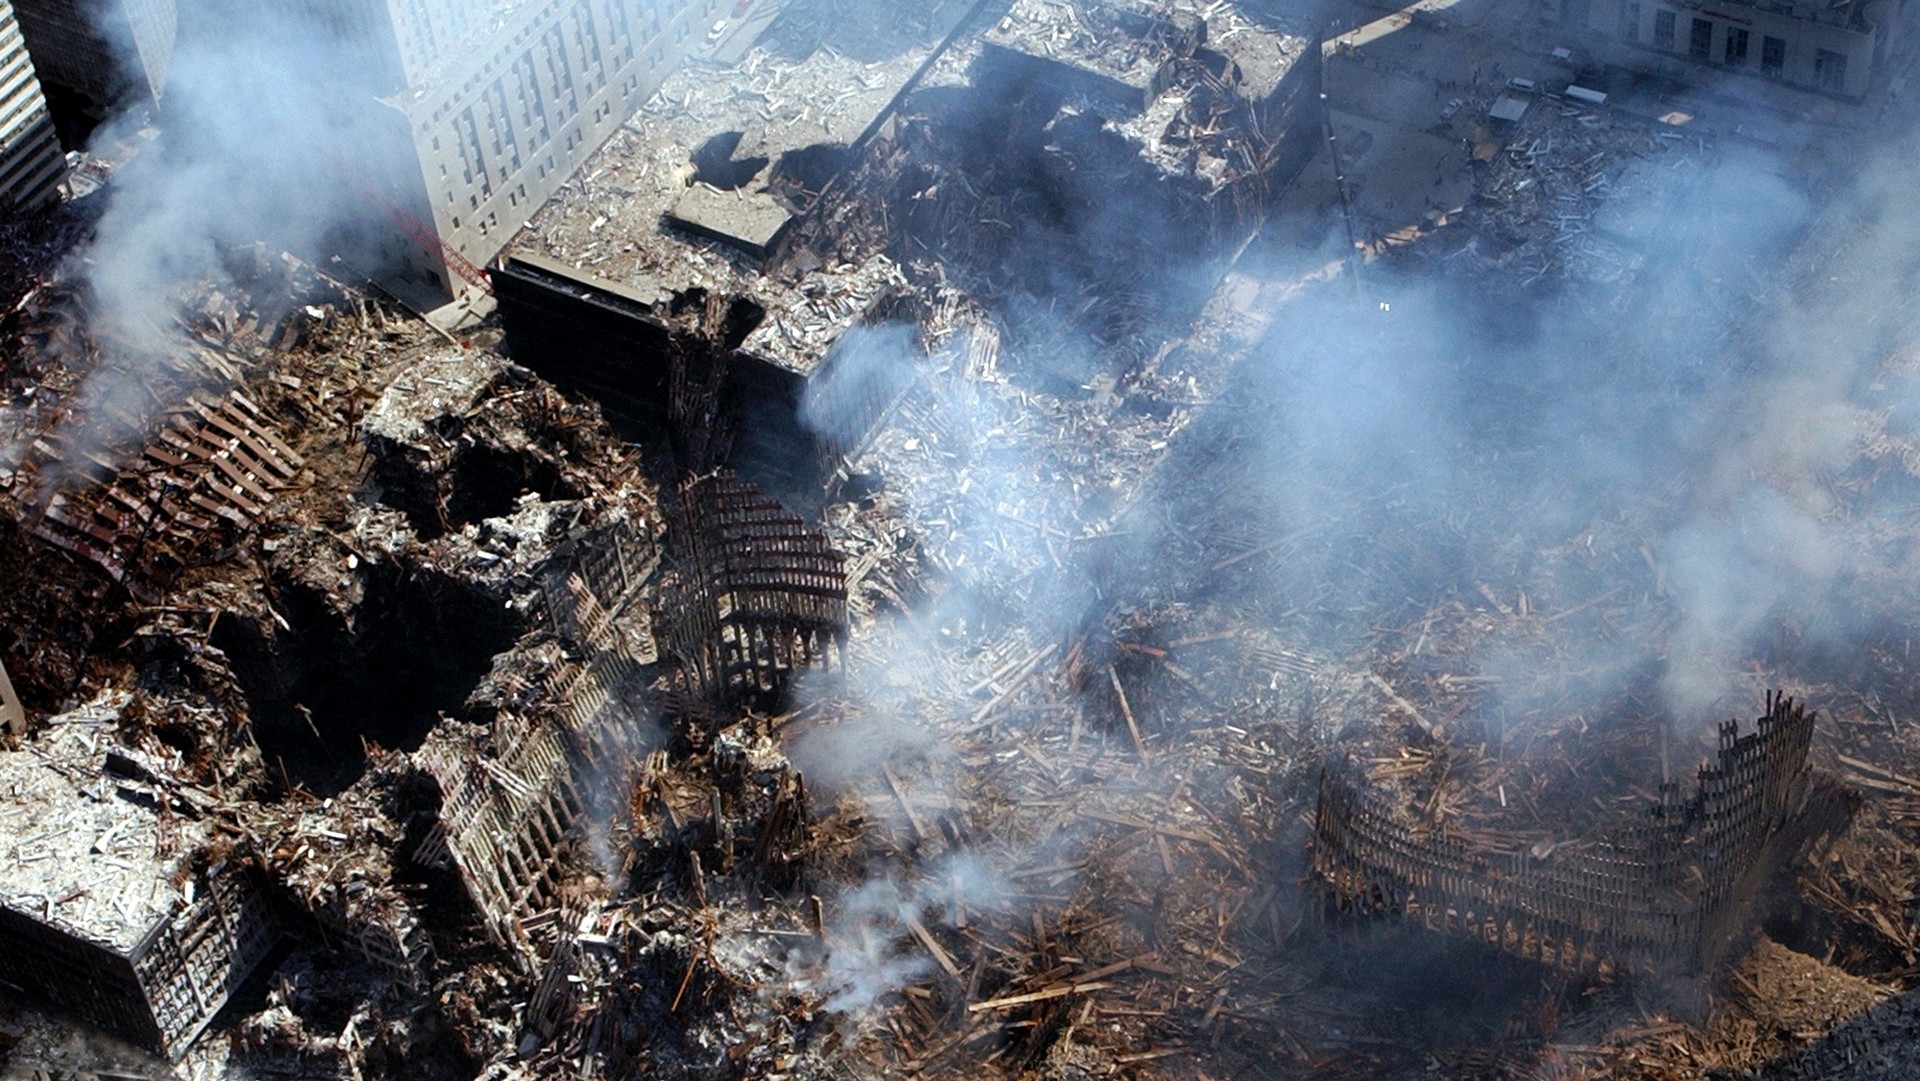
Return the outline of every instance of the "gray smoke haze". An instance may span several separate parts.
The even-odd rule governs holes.
[[[1150,553],[1214,502],[1249,511],[1263,537],[1311,536],[1247,575],[1255,593],[1232,598],[1243,611],[1307,614],[1323,657],[1350,658],[1384,627],[1454,597],[1473,607],[1529,593],[1536,611],[1575,613],[1612,597],[1651,613],[1642,627],[1565,622],[1567,657],[1542,658],[1537,644],[1480,639],[1462,664],[1494,678],[1478,709],[1515,716],[1562,704],[1569,671],[1585,695],[1642,696],[1669,718],[1684,747],[1728,716],[1748,717],[1768,680],[1820,678],[1792,660],[1759,671],[1786,629],[1813,654],[1851,650],[1902,614],[1891,608],[1917,578],[1911,526],[1920,449],[1920,321],[1906,313],[1920,260],[1920,208],[1911,199],[1920,145],[1905,131],[1850,175],[1815,177],[1797,161],[1725,140],[1696,155],[1628,161],[1611,178],[1634,195],[1605,203],[1589,227],[1635,259],[1630,286],[1570,278],[1525,289],[1458,276],[1444,263],[1367,266],[1359,279],[1310,287],[1283,303],[1226,395],[1177,439],[1201,442],[1161,476],[1125,518],[1131,548]],[[1056,442],[1062,431],[1019,419],[1007,393],[925,368],[901,335],[869,333],[851,341],[833,393],[915,371],[917,408],[939,430],[915,450],[952,468],[879,470],[948,554],[939,590],[921,611],[885,622],[856,651],[843,694],[856,705],[840,726],[809,734],[792,748],[797,764],[832,787],[869,785],[888,761],[940,762],[954,756],[928,719],[964,718],[976,703],[934,677],[972,642],[1019,634],[1039,645],[1116,600],[1115,585],[1022,518],[1050,505],[1084,509],[1103,481]],[[844,981],[862,1009],[925,965],[888,912],[918,900],[912,872],[877,867],[874,878],[838,899],[844,913],[894,950]],[[1179,571],[1149,559],[1119,595],[1164,596]],[[1863,453],[1908,482],[1874,487],[1847,475]],[[1342,242],[1339,231],[1300,236],[1288,266]],[[934,802],[957,794],[916,771],[905,782]],[[808,404],[821,432],[837,433],[834,402]],[[1098,440],[1098,409],[1067,439]],[[1036,841],[1027,861],[1069,857]],[[1136,236],[1152,238],[1157,222],[1124,223]],[[1006,372],[1032,363],[1010,347]],[[1716,88],[1737,100],[1742,83]]]
[[[115,175],[97,234],[78,258],[94,293],[96,325],[120,348],[153,355],[180,348],[175,318],[181,288],[204,281],[230,289],[227,255],[232,249],[257,242],[311,258],[339,250],[365,264],[377,213],[340,184],[336,170],[345,170],[376,185],[401,167],[369,98],[381,85],[381,70],[366,51],[323,35],[286,5],[258,5],[235,0],[197,0],[181,5],[181,28],[155,124],[159,137]],[[98,141],[122,139],[149,119],[143,107],[108,121]]]
[[[858,1019],[868,1018],[887,995],[936,973],[936,964],[916,940],[912,928],[945,925],[954,898],[961,895],[976,913],[999,912],[1011,904],[1012,883],[973,854],[965,851],[952,854],[905,875],[896,868],[878,869],[864,881],[835,896],[827,926],[829,953],[820,964],[803,966],[794,973],[796,989],[820,997],[820,1009]]]

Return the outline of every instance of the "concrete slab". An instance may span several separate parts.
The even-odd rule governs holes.
[[[427,323],[450,337],[457,337],[460,333],[474,329],[495,310],[496,305],[493,297],[484,293],[470,292],[460,298],[426,313],[424,317]]]
[[[703,184],[695,184],[687,189],[674,203],[667,216],[669,223],[701,236],[726,243],[758,259],[765,258],[781,234],[792,221],[792,215],[768,192],[744,189],[727,191]]]

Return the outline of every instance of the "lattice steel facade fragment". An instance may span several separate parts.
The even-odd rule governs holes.
[[[642,553],[650,549],[625,523],[592,532],[556,557],[544,597],[547,623],[568,649],[551,644],[543,648],[544,675],[530,700],[545,703],[542,709],[498,714],[485,740],[443,725],[413,757],[441,793],[438,820],[419,853],[422,861],[451,863],[496,941],[530,952],[520,921],[558,902],[565,853],[601,793],[625,791],[620,775],[643,759],[644,670],[625,626],[652,569]]]
[[[668,553],[675,576],[665,607],[670,614],[665,647],[680,664],[685,688],[697,701],[734,703],[781,690],[796,671],[814,662],[837,660],[848,622],[844,561],[822,536],[745,481],[725,472],[696,477],[682,484],[669,508]]]
[[[31,479],[15,493],[23,504],[22,525],[35,536],[91,562],[137,595],[145,595],[156,579],[191,562],[195,556],[220,543],[231,543],[291,484],[301,468],[301,458],[274,432],[274,422],[245,396],[236,391],[219,400],[191,402],[174,411],[154,432],[141,454],[110,479],[78,484],[67,478],[52,435],[36,441],[19,473]]]
[[[1392,915],[1572,970],[1610,965],[1635,970],[1710,968],[1736,931],[1753,894],[1782,857],[1836,822],[1844,822],[1846,799],[1836,785],[1812,775],[1806,761],[1816,716],[1788,698],[1771,696],[1754,732],[1742,737],[1737,721],[1720,726],[1718,763],[1700,768],[1696,793],[1683,802],[1669,784],[1643,821],[1629,822],[1595,841],[1566,846],[1538,859],[1528,850],[1505,854],[1479,850],[1458,838],[1414,824],[1344,769],[1323,773],[1315,819],[1314,870],[1335,913]]]

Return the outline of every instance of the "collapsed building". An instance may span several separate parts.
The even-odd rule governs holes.
[[[0,892],[0,980],[45,996],[46,1000],[146,1046],[176,1056],[182,1053],[274,947],[280,931],[265,897],[210,815],[217,797],[173,782],[124,749],[101,746],[101,737],[117,723],[131,696],[112,693],[77,710],[44,721],[42,734],[21,749],[0,752],[0,790],[6,794],[4,883]]]
[[[22,590],[73,581],[83,597],[179,598],[209,568],[256,560],[264,592],[213,611],[210,622],[148,630],[184,683],[64,717],[30,719],[9,689],[2,703],[16,875],[4,891],[5,979],[151,1049],[177,1058],[284,934],[321,945],[416,1011],[440,964],[419,882],[446,881],[492,944],[524,972],[544,971],[552,949],[530,932],[597,866],[637,769],[677,722],[706,739],[712,707],[770,695],[845,638],[845,585],[839,559],[820,534],[728,474],[691,478],[663,514],[647,481],[585,414],[504,361],[451,347],[409,360],[380,394],[340,395],[282,370],[269,375],[210,342],[142,373],[152,389],[178,382],[227,389],[174,410],[128,409],[110,417],[117,441],[69,442],[71,399],[11,415],[22,449],[5,487],[15,547],[44,556],[41,569],[10,568]],[[361,494],[314,485],[314,469],[339,465],[284,443],[272,416],[315,409],[344,405],[361,455]],[[242,1041],[264,1059],[348,1067],[368,1046],[321,1048],[270,1028]],[[237,339],[272,357],[260,339],[293,340],[317,326],[311,303],[262,328],[250,310]],[[333,529],[296,527],[315,500],[345,499]],[[103,861],[126,881],[62,881]],[[192,724],[155,740],[153,717],[176,713]],[[74,828],[74,805],[101,805],[97,829]],[[253,750],[203,757],[208,741],[239,739]],[[80,353],[94,351],[83,324],[58,324]],[[248,790],[247,799],[216,798],[207,784]]]
[[[599,399],[623,431],[660,432],[662,418],[694,415],[719,436],[709,460],[688,460],[693,468],[726,464],[797,506],[813,506],[905,387],[928,344],[914,329],[926,318],[965,321],[977,349],[1065,304],[1091,340],[1055,343],[1056,377],[1080,385],[1100,377],[1088,358],[1104,346],[1139,364],[1153,325],[1190,317],[1315,149],[1322,125],[1317,42],[1223,9],[1207,19],[1110,2],[1017,4],[990,26],[976,26],[983,5],[948,1],[920,13],[882,12],[842,26],[887,27],[878,46],[825,40],[797,8],[768,27],[766,41],[796,40],[797,61],[766,53],[739,70],[675,77],[640,115],[651,137],[618,136],[589,168],[589,177],[532,221],[496,274],[508,347],[535,371]],[[882,347],[897,362],[867,363],[873,340],[856,328],[902,330]],[[592,328],[560,347],[559,326]],[[807,400],[832,421],[800,416]]]
[[[25,343],[4,412],[0,588],[21,613],[0,639],[32,710],[0,704],[16,866],[0,865],[8,982],[35,992],[61,977],[33,959],[77,956],[95,990],[55,1003],[98,1022],[169,1054],[221,1054],[261,1075],[443,1078],[1092,1075],[1217,1054],[1237,1068],[1379,1076],[1388,1040],[1363,1032],[1376,974],[1339,979],[1349,942],[1305,946],[1293,883],[1317,870],[1335,909],[1400,916],[1579,974],[1615,1010],[1608,979],[1664,952],[1710,968],[1721,943],[1755,922],[1755,888],[1843,815],[1845,800],[1808,769],[1814,717],[1779,699],[1750,736],[1728,727],[1690,799],[1674,788],[1590,828],[1526,834],[1455,813],[1461,776],[1485,776],[1488,741],[1399,732],[1409,707],[1364,658],[1357,674],[1298,628],[1336,608],[1368,620],[1459,584],[1403,489],[1376,491],[1332,470],[1282,531],[1253,511],[1278,457],[1231,453],[1267,404],[1246,370],[1292,289],[1235,263],[1320,136],[1319,42],[1228,4],[790,4],[736,69],[679,78],[580,170],[492,276],[501,318],[451,341],[297,262],[246,297],[199,296],[182,314],[182,347],[134,370],[87,332],[84,294],[48,284],[5,323]],[[1533,634],[1620,636],[1659,622],[1656,589],[1587,594],[1528,575],[1516,610],[1483,583],[1484,617]],[[94,882],[33,875],[99,857],[127,863],[155,907],[111,928]],[[1311,770],[1325,747],[1384,730],[1373,772],[1418,771],[1431,792]],[[1331,552],[1384,573],[1270,588],[1259,575]],[[1645,766],[1652,738],[1627,747],[1565,743],[1601,773]],[[1591,791],[1515,788],[1539,818],[1577,818]],[[79,791],[84,807],[138,823],[48,840]],[[133,688],[125,707],[48,717],[79,688]],[[1315,521],[1338,498],[1368,502],[1360,541]],[[133,394],[89,398],[58,367],[122,376]],[[1421,702],[1484,677],[1438,663]],[[1414,1075],[1465,1066],[1406,1039]],[[191,1038],[223,1000],[236,1018],[213,1039]],[[1617,529],[1602,552],[1631,567],[1637,538]]]
[[[1322,777],[1315,816],[1314,868],[1336,913],[1388,915],[1572,970],[1611,966],[1676,974],[1712,970],[1736,943],[1762,885],[1816,839],[1843,828],[1851,811],[1848,794],[1834,782],[1811,773],[1806,762],[1816,716],[1782,695],[1769,701],[1753,732],[1741,736],[1737,720],[1720,726],[1717,763],[1700,767],[1696,791],[1686,799],[1668,782],[1642,820],[1611,823],[1589,837],[1563,837],[1498,851],[1409,818],[1390,796],[1371,790],[1356,769],[1330,770]]]

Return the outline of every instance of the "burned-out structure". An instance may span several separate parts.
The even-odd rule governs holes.
[[[844,563],[825,538],[772,500],[732,476],[714,473],[682,483],[669,517],[668,550],[677,577],[669,594],[669,649],[679,662],[685,691],[694,699],[728,708],[745,701],[771,701],[797,672],[815,662],[836,659],[848,625]]]
[[[1832,781],[1812,774],[1806,762],[1816,716],[1783,695],[1772,699],[1750,733],[1741,736],[1737,720],[1720,726],[1717,762],[1699,768],[1697,789],[1685,799],[1668,783],[1641,820],[1610,823],[1586,837],[1564,837],[1499,848],[1420,823],[1388,796],[1371,790],[1358,770],[1329,770],[1322,778],[1315,816],[1314,866],[1335,913],[1393,915],[1432,930],[1466,936],[1523,956],[1574,970],[1610,966],[1681,973],[1713,968],[1735,944],[1760,887],[1813,839],[1845,827],[1849,795]]]
[[[0,676],[0,969],[0,1071],[518,1081],[550,1077],[694,1079],[1559,1076],[1655,1059],[1749,1068],[1877,1001],[1919,955],[1920,816],[1913,754],[1910,573],[1838,587],[1848,618],[1782,600],[1775,639],[1720,681],[1712,708],[1675,709],[1661,682],[1694,661],[1668,529],[1699,493],[1676,480],[1609,514],[1555,504],[1567,444],[1612,447],[1582,379],[1625,379],[1628,365],[1521,367],[1515,341],[1461,326],[1546,273],[1563,315],[1584,298],[1579,256],[1620,242],[1603,197],[1715,153],[1704,139],[1542,95],[1511,130],[1470,128],[1480,206],[1450,233],[1438,178],[1396,176],[1424,224],[1343,253],[1320,84],[1353,60],[1280,4],[1202,0],[721,0],[662,22],[678,70],[635,115],[598,115],[559,192],[489,273],[498,316],[419,315],[343,282],[351,261],[308,263],[262,246],[223,252],[228,279],[175,286],[161,327],[130,342],[54,241],[0,308]],[[1920,451],[1880,429],[1859,464],[1818,489],[1837,512],[1874,485],[1910,493]],[[46,1033],[88,1016],[161,1056],[78,1068]],[[522,53],[517,31],[602,3],[505,7],[475,34]],[[1424,32],[1424,56],[1447,43],[1431,13],[1374,15],[1362,35]],[[1423,253],[1454,265],[1430,296],[1383,289]],[[1881,624],[1855,651],[1808,642],[1869,610]],[[1698,1023],[1665,1016],[1676,983],[1717,1005]],[[1777,686],[1755,728],[1705,726]],[[1381,127],[1343,166],[1405,155]],[[1324,226],[1330,242],[1276,252]]]
[[[675,415],[716,433],[689,468],[728,465],[790,502],[837,480],[931,350],[923,323],[965,321],[991,337],[1066,303],[1087,339],[1054,343],[1056,377],[1083,384],[1099,377],[1084,358],[1104,346],[1152,337],[1151,326],[1190,316],[1318,144],[1318,44],[1229,9],[1204,17],[1100,0],[995,6],[949,2],[911,13],[876,7],[856,44],[801,5],[772,22],[751,61],[737,70],[679,75],[639,116],[647,133],[616,136],[583,179],[532,221],[496,274],[508,347],[537,371],[603,400],[616,425],[673,432],[683,451],[690,437]],[[902,329],[876,365],[857,327]],[[808,403],[833,415],[830,423],[803,416]],[[835,378],[840,364],[861,368],[861,377]],[[724,316],[687,318],[717,303]],[[709,385],[710,405],[686,400]]]
[[[0,980],[162,1053],[180,1056],[265,958],[280,935],[278,923],[230,837],[223,837],[210,820],[214,795],[182,784],[138,756],[100,743],[131,699],[126,694],[112,694],[51,719],[20,749],[0,752],[0,790],[8,799],[3,811],[5,870],[0,872]]]

